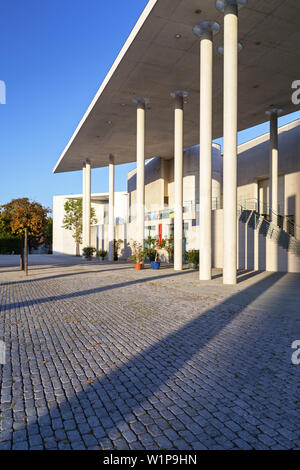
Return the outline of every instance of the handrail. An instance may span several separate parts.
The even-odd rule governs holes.
[[[266,203],[262,203],[255,198],[250,198],[239,201],[239,205],[245,209],[243,210],[254,210],[261,215],[268,216],[273,220],[277,220],[277,224],[273,224],[278,226],[295,238],[300,240],[300,227],[293,221],[286,218],[289,216],[285,216],[278,214],[274,211],[270,209],[270,205]],[[278,224],[279,217],[285,218],[287,222],[288,226],[286,230]],[[263,211],[261,211],[261,205],[263,205]]]
[[[280,230],[282,230],[298,240],[300,240],[300,226],[296,225],[294,221],[288,219],[288,216],[283,216],[278,214],[271,210],[269,204],[260,202],[257,198],[249,198],[245,199],[238,200],[238,209],[254,211],[259,215],[263,216],[264,220],[271,226],[274,233],[276,227]],[[152,221],[168,219],[174,214],[174,208],[166,208],[162,210],[145,213],[145,221]],[[190,201],[183,204],[183,213],[197,213],[199,210],[199,205]],[[212,206],[213,210],[222,208],[222,198],[212,198]],[[280,217],[285,219],[285,228],[278,223]],[[128,218],[130,223],[134,221],[136,217],[132,216]],[[272,220],[268,220],[269,216]],[[273,222],[277,220],[277,224]]]
[[[280,246],[299,257],[300,257],[300,240],[296,238],[272,222],[266,219],[265,217],[254,210],[244,209],[243,205],[238,205],[238,215],[241,220],[246,223],[254,229],[257,230],[265,236],[276,241]]]

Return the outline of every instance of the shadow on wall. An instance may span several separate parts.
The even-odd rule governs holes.
[[[295,223],[297,211],[296,202],[296,197],[297,196],[293,195],[289,197],[288,196],[287,205],[287,211],[288,219],[286,222],[286,230],[291,234],[296,237],[300,237],[300,232],[299,235],[295,229]],[[291,224],[290,222],[291,219]]]
[[[255,146],[240,152],[238,158],[238,185],[241,186],[246,185],[253,181],[259,175],[269,175],[269,156],[270,142],[268,136],[265,141]],[[279,141],[279,174],[283,174],[287,175],[296,172],[300,171],[299,147],[300,137],[300,126],[299,126],[280,132],[278,137]],[[249,161],[253,161],[250,167],[249,165]]]
[[[295,255],[289,254],[289,249],[291,241],[289,234],[285,230],[280,232],[279,237],[275,240],[271,238],[268,233],[270,231],[268,222],[263,222],[258,229],[254,230],[255,223],[254,214],[244,223],[239,221],[238,231],[239,265],[239,269],[263,271],[299,272],[300,267],[300,263]],[[294,265],[290,265],[291,258],[293,264]]]
[[[145,161],[145,185],[149,184],[160,179],[161,175],[160,176],[161,170],[161,160],[163,160],[159,157],[156,157],[149,160],[150,161]],[[128,180],[128,191],[131,198],[131,192],[135,191],[136,189],[137,180],[136,176],[137,176],[135,171],[130,177]],[[131,203],[131,199],[130,202]]]
[[[61,382],[54,384],[49,376],[49,389],[61,390],[60,398],[65,397],[58,405],[54,400],[48,412],[44,407],[42,415],[38,418],[31,416],[27,432],[32,435],[40,433],[49,426],[54,418],[72,419],[74,414],[75,418],[92,417],[89,434],[91,446],[101,443],[105,446],[108,435],[120,434],[135,417],[145,414],[145,410],[160,408],[167,419],[181,413],[181,406],[187,403],[194,411],[193,415],[198,417],[197,437],[199,442],[208,436],[215,420],[213,414],[204,411],[209,403],[215,410],[218,404],[235,406],[235,400],[248,400],[250,392],[252,407],[240,416],[240,425],[251,413],[265,413],[272,402],[272,397],[285,395],[280,388],[284,383],[288,384],[290,396],[296,396],[299,384],[299,377],[292,368],[289,361],[279,374],[270,366],[270,359],[277,347],[277,340],[282,342],[282,332],[271,327],[272,316],[264,315],[256,326],[251,315],[245,315],[243,325],[247,330],[247,341],[241,345],[238,322],[236,334],[233,326],[231,340],[225,350],[212,350],[209,346],[211,341],[223,332],[229,325],[235,325],[236,319],[242,315],[245,307],[255,298],[273,286],[284,275],[272,274],[267,278],[237,294],[215,307],[202,312],[195,318],[159,340],[154,342],[146,349],[129,357],[124,354],[124,362],[108,370],[107,363],[109,352],[99,347],[85,353],[87,365],[92,364],[97,373],[95,376],[88,366],[87,378],[80,364],[65,361],[63,355],[64,368],[60,368]],[[57,300],[78,297],[82,298],[89,293],[121,288],[127,285],[148,282],[149,278],[60,296]],[[282,399],[277,418],[285,420],[286,414],[292,413],[290,401]],[[56,299],[50,298],[38,298],[26,302],[27,307],[31,305],[39,305]],[[60,337],[53,330],[54,343],[49,347],[63,350]],[[8,315],[10,310],[22,305],[11,304],[3,307],[2,311]],[[77,373],[85,376],[83,389],[77,377]],[[39,364],[45,378],[48,374],[46,365]],[[263,384],[264,395],[257,393],[258,384]],[[163,404],[167,399],[172,413]],[[29,365],[24,364],[24,372],[29,369]],[[12,410],[3,412],[11,416]],[[65,379],[70,376],[72,383]],[[279,356],[278,360],[286,360]]]

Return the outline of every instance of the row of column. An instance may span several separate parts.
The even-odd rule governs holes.
[[[82,183],[83,188],[82,211],[82,242],[84,247],[91,246],[91,227],[90,223],[91,203],[91,164],[89,160],[86,160],[83,165],[83,173],[82,171],[83,179],[83,185]]]
[[[238,91],[238,7],[246,3],[246,0],[216,1],[218,9],[224,11],[224,85],[224,111],[223,120],[224,152],[223,156],[224,168],[223,176],[224,226],[223,238],[224,244],[223,284],[236,284],[237,280],[237,135]],[[199,158],[200,218],[200,271],[199,275],[201,280],[210,280],[212,276],[212,153],[213,81],[213,37],[221,29],[216,22],[206,21],[193,28],[200,40],[200,154]],[[184,102],[187,92],[178,90],[171,95],[175,100],[174,124],[174,269],[180,271],[183,267],[183,154],[184,149],[183,128]],[[134,101],[137,106],[137,142],[136,153],[137,157],[136,212],[136,239],[140,245],[144,246],[145,192],[145,114],[148,99],[138,98]],[[271,148],[270,152],[271,176],[271,207],[278,207],[278,165],[277,122],[278,110],[270,110]],[[90,200],[90,163],[86,161],[83,168],[83,246],[90,246],[90,234],[89,217],[91,205]],[[114,160],[112,155],[109,155],[109,261],[114,259]]]
[[[222,2],[217,0],[217,8],[224,12],[224,82],[223,97],[224,101],[223,128],[223,199],[224,203],[223,214],[223,223],[224,227],[223,236],[223,284],[235,284],[237,277],[237,128],[238,92],[238,7],[246,2],[242,0],[226,0]],[[212,186],[212,137],[213,71],[213,36],[221,30],[217,23],[210,21],[205,21],[193,29],[200,39],[200,172],[200,270],[200,280],[210,280],[212,276],[212,208],[211,204]]]
[[[82,211],[82,243],[84,247],[91,246],[91,164],[89,160],[84,160],[82,173],[83,177],[82,188],[83,186]],[[108,227],[109,249],[109,261],[113,261],[114,257],[114,241],[115,237],[114,220],[114,196],[115,192],[114,183],[115,178],[114,171],[114,159],[113,155],[109,155],[108,159],[109,167],[109,222]]]

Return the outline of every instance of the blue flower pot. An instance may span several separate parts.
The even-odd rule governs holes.
[[[158,270],[160,267],[160,262],[158,262],[152,261],[151,264],[151,268],[155,270]]]

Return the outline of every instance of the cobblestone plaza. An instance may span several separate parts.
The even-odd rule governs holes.
[[[3,256],[0,270],[1,294],[0,338],[6,345],[6,365],[0,365],[1,417],[0,449],[292,449],[300,447],[299,403],[299,381],[300,367],[292,364],[292,342],[300,338],[299,295],[296,288],[299,283],[299,274],[240,273],[238,286],[223,286],[220,273],[215,271],[213,283],[199,283],[197,273],[188,269],[177,273],[165,266],[158,272],[147,269],[138,273],[128,264],[85,263],[80,259],[34,255],[30,260],[30,273],[26,279],[14,264],[17,258]]]

